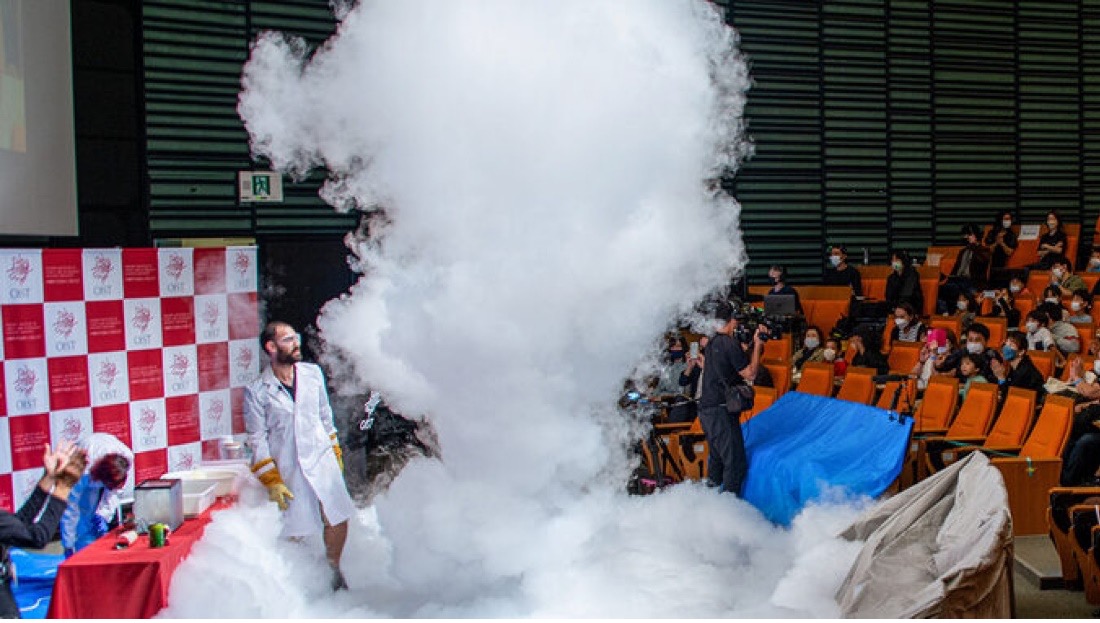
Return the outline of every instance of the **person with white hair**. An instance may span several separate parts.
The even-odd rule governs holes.
[[[106,534],[120,507],[120,493],[127,481],[133,465],[133,452],[114,435],[98,432],[81,439],[75,446],[87,454],[87,468],[69,495],[69,504],[61,520],[61,541],[65,556],[70,557],[76,552]]]

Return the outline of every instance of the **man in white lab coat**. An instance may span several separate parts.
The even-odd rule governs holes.
[[[245,391],[244,415],[249,441],[253,450],[252,471],[267,488],[271,499],[284,511],[283,538],[300,538],[322,530],[328,561],[333,571],[333,590],[346,589],[347,585],[340,570],[340,560],[347,536],[347,522],[355,510],[345,484],[341,453],[322,371],[318,366],[301,362],[300,335],[286,322],[274,321],[267,324],[261,336],[261,345],[270,358],[270,366]]]

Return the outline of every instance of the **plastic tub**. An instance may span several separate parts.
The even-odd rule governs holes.
[[[199,515],[212,505],[216,498],[217,484],[200,480],[182,480],[183,488],[183,509],[185,517],[194,517]]]
[[[181,480],[185,482],[199,482],[216,485],[215,498],[229,495],[236,495],[239,491],[241,479],[238,470],[232,469],[203,467],[198,469],[187,471],[171,472],[163,475],[162,478],[172,478]]]

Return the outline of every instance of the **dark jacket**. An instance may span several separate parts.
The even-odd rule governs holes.
[[[966,246],[960,253],[951,273],[952,276],[960,276],[964,268],[968,268],[966,277],[979,288],[984,286],[988,279],[991,255],[990,250],[980,244],[972,244]],[[968,266],[964,265],[963,258],[969,253]]]
[[[920,277],[916,269],[911,266],[905,266],[900,275],[896,272],[892,271],[888,277],[886,283],[885,299],[890,309],[892,309],[901,303],[906,302],[910,303],[919,315],[923,309],[923,293],[920,286]]]
[[[848,285],[852,288],[854,296],[862,296],[861,276],[858,270],[853,266],[848,264],[844,270],[840,270],[830,268],[824,271],[823,281],[824,285],[836,286],[841,285]]]
[[[35,549],[44,548],[57,532],[60,521],[66,507],[66,502],[47,494],[36,485],[29,498],[15,514],[0,511],[0,544],[4,549],[5,560],[7,555],[6,548],[12,546]]]
[[[1009,369],[1007,373],[1005,381],[1001,384],[1001,390],[1006,393],[1008,387],[1015,387],[1033,390],[1039,396],[1043,396],[1045,380],[1028,355],[1025,353],[1020,356],[1020,361],[1018,365]]]

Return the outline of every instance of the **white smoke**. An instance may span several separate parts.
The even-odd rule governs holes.
[[[317,544],[314,558],[275,540],[275,510],[244,508],[219,515],[206,539],[176,576],[168,616],[764,616],[836,614],[830,595],[849,564],[838,545],[824,556],[804,544],[828,540],[827,522],[796,523],[792,531],[777,530],[746,503],[693,484],[643,498],[626,497],[632,423],[613,407],[624,378],[673,319],[730,278],[745,262],[736,201],[712,190],[714,179],[748,152],[741,122],[748,71],[717,8],[702,0],[397,0],[363,1],[345,13],[337,35],[309,59],[304,44],[272,33],[260,37],[245,68],[240,108],[257,153],[295,175],[323,165],[332,175],[322,194],[335,206],[385,210],[372,221],[371,238],[349,238],[363,276],[348,297],[329,303],[318,320],[322,338],[400,413],[428,416],[438,435],[443,460],[414,460],[354,523],[343,567],[353,590],[332,597]],[[812,550],[835,571],[816,575],[795,564],[797,554]],[[790,597],[792,581],[803,587],[802,600]]]

